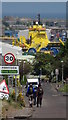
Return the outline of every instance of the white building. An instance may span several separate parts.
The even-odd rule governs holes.
[[[18,38],[20,38],[20,36],[24,36],[27,40],[28,38],[29,30],[28,29],[26,30],[19,30],[18,34]]]
[[[15,56],[16,60],[20,61],[24,60],[25,61],[26,60],[31,63],[32,63],[35,57],[36,56],[28,55],[22,55],[22,48],[17,46],[15,46],[2,42],[0,42],[0,57],[1,59],[0,64],[3,63],[4,63],[4,61],[2,57],[4,57],[5,54],[10,53],[11,53]]]
[[[2,48],[2,56],[3,56],[8,53],[12,53],[15,57],[15,59],[17,54],[22,55],[22,48],[17,46],[15,46],[2,42],[0,42],[0,48]]]
[[[21,60],[26,61],[32,63],[33,63],[33,61],[35,58],[35,56],[29,55],[17,55],[17,60],[19,61],[23,61]]]

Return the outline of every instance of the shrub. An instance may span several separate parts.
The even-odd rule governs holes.
[[[11,95],[12,99],[15,100],[15,91],[14,89]]]
[[[64,92],[68,92],[68,84],[65,84],[64,86],[59,89],[59,91]]]
[[[17,86],[20,87],[21,87],[20,81],[18,79],[17,81]]]
[[[21,106],[25,107],[24,95],[23,97],[21,92],[20,92],[17,98],[18,103],[19,102]]]

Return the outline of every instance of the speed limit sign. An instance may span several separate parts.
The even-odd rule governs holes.
[[[10,64],[12,64],[15,60],[15,56],[11,53],[7,53],[6,55],[5,53],[4,59],[5,63]]]

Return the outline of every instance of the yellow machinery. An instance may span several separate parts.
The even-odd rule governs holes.
[[[39,24],[35,25],[34,25],[30,28],[29,29],[29,36],[27,40],[26,40],[24,36],[20,36],[20,38],[15,40],[13,40],[12,44],[18,46],[22,47],[24,51],[36,53],[34,52],[41,52],[39,51],[43,52],[44,50],[45,53],[49,53],[50,54],[52,50],[56,50],[54,49],[47,49],[47,46],[50,46],[50,48],[53,47],[60,47],[60,42],[63,46],[64,44],[60,38],[58,42],[53,41],[52,43],[50,40],[49,41],[46,33],[46,31],[45,27],[41,26],[43,25],[37,25]]]
[[[29,28],[29,37],[27,41],[24,36],[20,36],[20,37],[19,41],[17,38],[15,42],[15,40],[13,40],[12,44],[18,46],[20,46],[27,51],[38,52],[43,48],[45,48],[50,42],[48,39],[47,35],[45,31],[45,28],[40,25],[33,25],[33,27]],[[50,51],[47,51],[47,53],[50,53]]]
[[[21,46],[22,47],[24,51],[36,53],[34,52],[41,52],[39,51],[43,52],[44,50],[45,53],[49,53],[50,55],[51,51],[54,51],[54,55],[55,54],[59,51],[55,48],[51,48],[54,47],[60,47],[60,44],[64,45],[64,44],[60,38],[58,42],[53,41],[52,43],[50,40],[49,41],[46,33],[46,28],[41,25],[40,24],[40,17],[38,23],[33,25],[33,26],[29,28],[29,35],[27,41],[24,36],[20,36],[20,38],[15,40],[13,40],[12,44],[17,46]]]
[[[41,48],[45,48],[48,44],[49,43],[51,42],[49,41],[47,35],[45,31],[45,28],[40,25],[34,25],[33,27],[29,29],[29,33],[30,43],[30,48],[34,48],[38,53],[41,49]]]

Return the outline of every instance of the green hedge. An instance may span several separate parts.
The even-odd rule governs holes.
[[[68,92],[68,84],[63,85],[65,86],[59,88],[59,91],[64,92]]]

